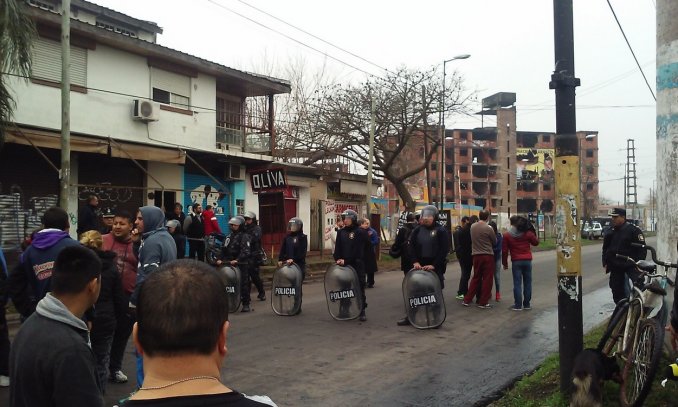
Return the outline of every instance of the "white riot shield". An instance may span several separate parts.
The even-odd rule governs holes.
[[[362,294],[357,272],[350,266],[341,266],[334,264],[329,266],[325,274],[324,281],[324,285],[329,313],[335,320],[349,320],[356,319],[360,314],[363,307]]]
[[[422,329],[437,328],[442,325],[446,317],[446,310],[439,278],[437,274],[433,271],[418,270],[412,269],[407,274],[402,283],[403,296],[408,319],[415,328]]]
[[[227,298],[228,296],[229,309],[229,313],[237,312],[241,304],[241,272],[239,268],[228,265],[225,265],[217,269],[217,271],[225,287]]]
[[[271,305],[274,312],[278,315],[290,316],[298,314],[301,307],[302,299],[302,273],[298,265],[293,264],[289,265],[284,265],[276,270],[273,275],[271,291]]]

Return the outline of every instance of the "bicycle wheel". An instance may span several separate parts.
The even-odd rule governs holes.
[[[624,328],[626,324],[628,309],[628,302],[621,302],[619,304],[613,313],[606,329],[598,344],[597,349],[605,355],[609,356],[613,353],[615,346],[621,339],[624,333]]]
[[[658,320],[654,319],[645,319],[640,322],[636,341],[634,341],[635,345],[629,355],[624,368],[622,377],[623,381],[620,387],[620,397],[623,406],[642,406],[651,388],[653,380],[657,370],[661,355],[664,331]]]

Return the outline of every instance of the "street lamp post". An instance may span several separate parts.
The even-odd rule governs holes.
[[[472,55],[468,54],[460,54],[450,59],[443,61],[443,70],[442,95],[441,100],[442,98],[440,113],[441,120],[439,120],[440,124],[439,129],[441,145],[442,150],[440,156],[440,167],[439,172],[441,173],[439,191],[440,201],[439,205],[442,212],[443,208],[443,204],[445,200],[446,187],[445,183],[446,179],[446,168],[445,149],[446,145],[445,128],[445,102],[446,80],[446,64],[454,60],[467,59]],[[453,190],[453,196],[452,200],[454,203],[454,187]]]

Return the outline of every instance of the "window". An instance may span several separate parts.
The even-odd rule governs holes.
[[[542,141],[545,143],[550,143],[551,139],[551,136],[549,135],[543,135],[542,137]]]
[[[244,214],[245,200],[241,199],[236,199],[236,213],[237,215],[241,215]]]
[[[40,37],[34,42],[32,70],[31,76],[36,79],[59,83],[61,82],[61,46],[60,42]],[[71,84],[86,87],[87,83],[87,49],[71,45],[71,63],[70,76]]]
[[[187,76],[167,71],[152,67],[151,72],[153,95],[153,100],[164,104],[168,104],[179,108],[186,109],[190,109],[190,78]]]
[[[432,188],[436,188],[437,186],[437,182],[436,180],[432,180],[430,183],[430,185]]]
[[[460,183],[460,189],[463,190],[468,190],[468,186],[467,183]]]
[[[454,186],[452,181],[446,181],[445,186],[446,184],[446,189],[452,189]]]
[[[543,190],[546,191],[550,191],[551,189],[551,184],[549,183],[543,183]]]
[[[468,156],[468,149],[464,148],[459,150],[459,155],[462,156]]]
[[[460,172],[463,173],[467,173],[468,171],[468,167],[466,166],[460,166]]]
[[[129,29],[118,26],[114,23],[97,19],[96,24],[97,27],[101,28],[134,38],[137,38],[137,33]]]
[[[435,171],[436,169],[437,171],[437,163],[435,162],[431,162],[430,166],[431,170]]]
[[[449,164],[446,164],[445,167],[445,171],[448,173],[452,173],[453,171],[453,165]]]
[[[594,170],[593,166],[588,166],[587,165],[586,170],[587,175],[592,175],[594,174]]]
[[[588,191],[592,191],[593,189],[593,185],[594,187],[593,183],[587,183],[586,186],[586,190]]]
[[[462,140],[468,140],[468,133],[464,132],[462,132],[461,134],[460,132],[459,139]]]
[[[592,149],[587,149],[586,152],[586,157],[589,158],[593,157],[594,155],[594,150]]]

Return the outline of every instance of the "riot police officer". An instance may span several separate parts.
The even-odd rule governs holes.
[[[305,277],[306,259],[308,243],[307,236],[303,232],[303,221],[297,217],[292,217],[288,223],[288,233],[283,240],[278,258],[278,266],[282,266],[284,262],[289,265],[293,263],[297,264],[302,272],[303,279]]]
[[[257,221],[256,214],[250,210],[244,213],[245,224],[244,227],[246,233],[250,234],[251,252],[251,261],[248,270],[250,281],[248,285],[248,293],[251,289],[251,285],[253,282],[258,291],[258,299],[265,302],[266,298],[263,283],[260,277],[260,266],[262,263],[262,245],[261,241],[262,235],[262,231]]]
[[[646,249],[631,246],[635,243],[645,244],[645,239],[640,228],[626,221],[626,212],[624,208],[613,208],[609,213],[612,219],[612,228],[605,236],[602,251],[602,261],[605,272],[610,274],[609,286],[610,286],[615,304],[629,295],[629,288],[628,279],[635,281],[640,277],[640,273],[636,269],[634,265],[627,261],[616,258],[617,254],[628,256],[637,261],[646,257]]]
[[[244,232],[245,219],[240,216],[234,216],[229,221],[230,233],[225,240],[221,255],[221,259],[217,260],[217,266],[227,262],[234,267],[239,267],[243,276],[241,284],[241,298],[243,306],[242,312],[247,312],[251,311],[250,302],[251,302],[249,289],[250,287],[249,275],[247,272],[251,256],[251,250],[250,235]]]
[[[366,285],[366,275],[363,262],[364,253],[364,249],[367,239],[367,235],[365,231],[358,226],[358,214],[351,209],[347,209],[340,215],[344,226],[337,232],[336,244],[333,256],[338,266],[350,266],[354,268],[358,274],[360,289],[361,287],[363,308],[360,313],[359,317],[360,321],[366,321],[365,307],[367,307],[365,291]]]
[[[435,272],[440,280],[441,288],[444,288],[444,274],[446,269],[447,259],[447,255],[450,250],[450,239],[447,230],[443,227],[437,224],[438,210],[434,205],[427,205],[421,210],[420,225],[414,229],[410,235],[410,242],[409,247],[413,265],[413,268]]]

